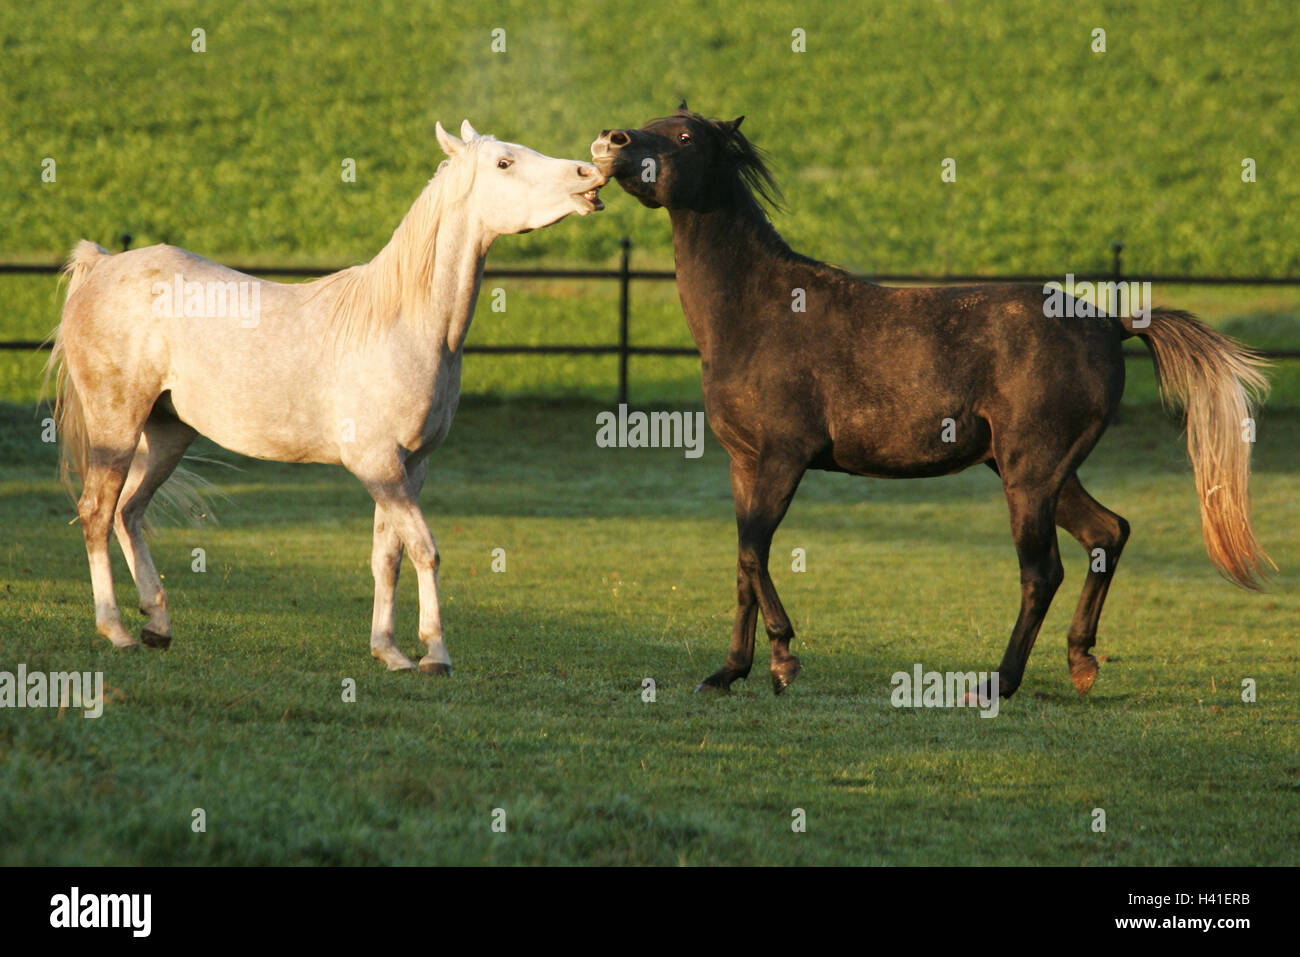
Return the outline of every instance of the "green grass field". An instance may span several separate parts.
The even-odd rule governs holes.
[[[152,549],[169,586],[177,640],[169,652],[117,653],[94,634],[85,559],[69,505],[51,480],[52,453],[32,445],[0,475],[3,658],[35,670],[102,669],[110,696],[102,719],[0,709],[0,862],[17,863],[1293,864],[1297,862],[1297,618],[1294,448],[1300,437],[1294,414],[1262,418],[1254,491],[1256,523],[1284,574],[1280,589],[1250,596],[1218,578],[1201,551],[1194,493],[1174,423],[1150,409],[1130,409],[1085,466],[1084,483],[1135,526],[1101,626],[1102,673],[1088,698],[1078,699],[1065,671],[1064,634],[1085,569],[1082,550],[1063,542],[1067,575],[1018,692],[991,721],[972,710],[894,710],[889,677],[899,669],[990,670],[1000,658],[1018,600],[1017,567],[997,478],[982,468],[946,479],[885,483],[811,473],[774,543],[774,575],[795,624],[804,672],[785,696],[772,697],[761,658],[753,678],[724,699],[691,694],[725,654],[734,599],[734,529],[724,456],[711,439],[697,462],[674,450],[603,450],[594,445],[594,405],[474,402],[462,412],[422,498],[443,552],[442,597],[454,678],[388,674],[368,658],[370,514],[364,490],[340,469],[249,463],[220,482],[230,496],[215,527],[162,529]],[[406,569],[398,620],[404,649],[414,651],[415,589]],[[5,420],[9,434],[31,430],[22,411]],[[807,550],[807,572],[789,571],[793,548]],[[1241,702],[1242,679],[1257,680],[1258,702]],[[191,549],[206,549],[207,572],[191,572]],[[807,833],[791,833],[792,809],[808,813]],[[491,831],[493,808],[506,809],[508,832]],[[194,807],[207,812],[207,833],[190,831]],[[642,703],[642,678],[656,679],[657,701]],[[1089,830],[1095,807],[1107,811],[1107,832]],[[506,548],[506,572],[490,571],[495,547]],[[357,702],[343,703],[342,681],[356,679]]]
[[[0,671],[102,670],[109,695],[102,718],[0,707],[0,864],[1300,864],[1300,753],[1296,502],[1300,495],[1300,361],[1280,362],[1260,421],[1252,490],[1256,529],[1281,570],[1268,592],[1248,595],[1218,577],[1202,550],[1195,492],[1176,418],[1161,411],[1149,361],[1131,362],[1122,414],[1080,473],[1088,489],[1134,526],[1099,629],[1100,679],[1081,700],[1067,678],[1064,636],[1086,569],[1084,552],[1062,535],[1066,575],[1018,692],[992,721],[969,709],[894,709],[889,678],[897,671],[994,669],[1019,604],[1017,566],[998,480],[985,468],[927,481],[881,482],[810,472],[774,542],[773,575],[795,626],[804,673],[782,698],[771,696],[760,649],[753,679],[723,698],[691,694],[726,653],[734,604],[735,530],[725,457],[710,434],[698,461],[678,451],[598,449],[594,416],[614,402],[614,358],[467,356],[464,403],[421,498],[442,552],[442,598],[453,679],[389,674],[369,658],[371,503],[343,470],[256,462],[202,447],[238,469],[196,466],[224,492],[217,525],[161,525],[150,546],[168,587],[176,639],[170,652],[117,653],[95,633],[84,547],[41,431],[41,354],[0,351]],[[173,242],[219,260],[287,264],[357,263],[377,252],[438,163],[432,123],[474,125],[554,155],[582,157],[596,132],[671,112],[681,94],[707,114],[747,114],[745,130],[770,151],[789,206],[773,220],[795,247],[858,271],[1058,272],[1103,270],[1118,239],[1129,270],[1246,275],[1300,273],[1296,20],[1290,3],[833,3],[489,4],[155,3],[112,7],[79,1],[46,8],[0,6],[0,260],[56,262],[78,238]],[[609,265],[630,235],[637,269],[672,267],[669,222],[608,187],[605,213],[497,242],[488,265]],[[613,343],[618,297],[613,283],[487,281],[509,293],[504,315],[479,308],[470,343]],[[1156,295],[1263,349],[1300,349],[1300,289],[1165,287]],[[0,275],[0,339],[41,339],[59,318],[53,277]],[[633,404],[699,409],[699,360],[633,358]],[[633,342],[690,345],[671,282],[633,285]],[[416,593],[409,563],[399,589],[399,641],[414,653]],[[114,546],[118,598],[129,615],[135,590]],[[943,157],[958,159],[958,182],[939,181]],[[808,30],[808,53],[790,51],[792,28]],[[342,158],[358,160],[358,182],[340,181]],[[207,53],[189,52],[194,27],[207,30]],[[1094,27],[1107,29],[1107,53],[1090,52]],[[1257,183],[1241,182],[1242,158],[1258,161]],[[494,27],[507,30],[507,53],[490,52]],[[43,158],[56,159],[57,181],[41,182]],[[492,571],[492,549],[506,549],[506,572]],[[792,549],[806,550],[807,571],[791,570]]]

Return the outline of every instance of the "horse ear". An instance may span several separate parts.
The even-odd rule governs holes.
[[[468,142],[480,136],[474,129],[467,119],[462,121],[461,131],[461,137],[464,141]]]
[[[448,133],[442,126],[440,122],[436,122],[436,134],[439,145],[448,156],[454,156],[461,152],[464,147],[464,143],[459,139],[453,135]]]
[[[689,112],[686,99],[683,97],[679,106],[677,109],[678,112]]]
[[[726,124],[731,131],[737,131],[740,127],[745,117],[742,115]]]

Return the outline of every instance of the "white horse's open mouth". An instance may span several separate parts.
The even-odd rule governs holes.
[[[604,210],[605,205],[598,195],[600,187],[598,186],[588,190],[574,195],[586,202],[588,207],[587,212]]]

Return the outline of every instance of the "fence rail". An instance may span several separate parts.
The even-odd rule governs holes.
[[[628,402],[628,361],[631,356],[697,357],[694,347],[638,346],[630,343],[630,282],[676,280],[675,271],[630,269],[631,241],[625,237],[620,242],[620,264],[618,269],[555,269],[485,268],[484,279],[552,280],[560,279],[618,281],[620,289],[618,342],[614,344],[498,345],[466,345],[463,350],[468,354],[611,355],[619,356],[619,403]],[[1150,282],[1154,284],[1269,287],[1276,286],[1300,286],[1300,277],[1125,274],[1122,268],[1123,243],[1111,244],[1112,266],[1110,272],[1072,273],[1075,282]],[[1036,274],[962,274],[882,273],[878,274],[857,274],[857,278],[877,283],[920,284],[943,284],[1040,283],[1059,281],[1059,277]],[[312,278],[328,275],[343,267],[274,266],[230,264],[230,268],[252,275]],[[0,262],[0,274],[58,274],[63,264]],[[32,340],[0,340],[0,351],[49,349],[49,343]],[[1300,359],[1300,350],[1265,350],[1258,353],[1268,359]],[[1125,359],[1147,358],[1149,353],[1125,349]],[[129,249],[132,237],[125,233],[119,238],[123,250]]]

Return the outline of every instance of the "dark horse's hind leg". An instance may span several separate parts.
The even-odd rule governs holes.
[[[803,464],[766,459],[758,462],[733,456],[731,475],[737,518],[739,549],[737,572],[737,608],[731,646],[722,668],[702,681],[696,690],[718,689],[727,690],[733,681],[747,677],[751,667],[754,651],[757,613],[762,612],[771,645],[771,676],[774,693],[779,694],[792,682],[800,669],[799,660],[788,650],[793,630],[767,569],[771,540],[788,507],[804,471]]]
[[[1068,661],[1071,679],[1081,695],[1087,693],[1096,678],[1099,664],[1089,650],[1095,645],[1098,622],[1114,570],[1129,534],[1129,525],[1125,519],[1101,505],[1083,488],[1076,476],[1072,475],[1064,484],[1058,498],[1055,522],[1075,537],[1089,554],[1089,571],[1068,634]]]

